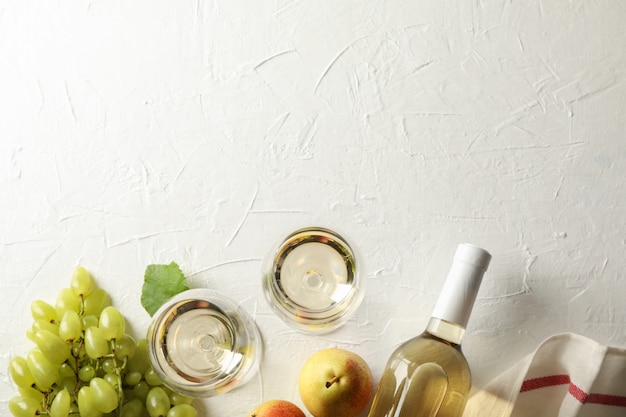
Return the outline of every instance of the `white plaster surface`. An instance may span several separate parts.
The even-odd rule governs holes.
[[[302,404],[295,385],[300,366],[315,350],[336,345],[364,356],[377,379],[395,345],[423,330],[458,242],[469,242],[485,247],[494,255],[470,321],[464,347],[478,386],[530,351],[550,334],[573,331],[614,346],[626,346],[626,55],[626,2],[605,0],[444,1],[406,0],[113,1],[95,0],[0,0],[0,400],[1,414],[15,391],[6,372],[10,357],[28,351],[29,303],[38,298],[52,302],[78,264],[90,270],[128,319],[135,335],[143,335],[150,319],[138,303],[145,267],[151,263],[179,262],[193,287],[212,287],[233,296],[255,318],[263,335],[266,350],[260,374],[239,390],[202,402],[202,416],[243,416],[262,400],[281,398]],[[260,283],[261,260],[277,239],[295,227],[321,223],[345,232],[362,254],[368,292],[359,311],[341,330],[322,336],[309,336],[290,330],[273,315],[263,298]]]

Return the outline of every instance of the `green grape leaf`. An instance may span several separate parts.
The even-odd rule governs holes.
[[[168,265],[160,264],[152,264],[147,266],[144,277],[141,298],[141,304],[151,317],[159,308],[166,301],[175,295],[189,289],[184,276],[178,265],[174,261]]]

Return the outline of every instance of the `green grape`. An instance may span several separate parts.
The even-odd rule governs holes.
[[[90,327],[86,329],[84,339],[85,345],[85,349],[88,356],[93,359],[97,359],[106,355],[109,353],[109,345],[107,341],[104,337],[100,328],[96,327]]]
[[[79,379],[84,382],[88,382],[93,378],[95,377],[96,373],[96,371],[94,367],[90,365],[86,365],[82,367],[81,367],[78,374]]]
[[[180,404],[170,408],[165,417],[197,417],[197,410],[192,406],[188,404]]]
[[[141,417],[143,413],[144,409],[144,403],[140,400],[135,398],[129,401],[122,406],[121,413],[121,417]]]
[[[64,363],[59,366],[59,372],[61,376],[61,377],[66,378],[74,377],[75,376],[75,372],[71,365],[68,363]]]
[[[39,349],[31,349],[26,358],[28,367],[39,389],[46,391],[50,389],[53,384],[61,379],[57,366],[53,365],[44,355]]]
[[[41,410],[41,403],[31,398],[27,397],[15,397],[9,400],[9,409],[15,417],[34,417],[40,414]]]
[[[37,346],[50,362],[56,364],[60,364],[66,361],[70,356],[70,352],[68,344],[58,335],[46,330],[40,330],[35,335],[35,342]]]
[[[104,372],[108,374],[116,373],[115,372],[118,366],[116,360],[112,358],[108,358],[103,361],[101,365]]]
[[[88,315],[84,315],[82,318],[82,323],[81,321],[83,331],[90,327],[98,327],[98,323],[99,321],[97,316],[92,314]]]
[[[59,325],[58,333],[61,338],[66,341],[70,341],[77,340],[81,336],[82,330],[82,325],[81,320],[77,312],[71,310],[67,310],[63,315],[61,321]]]
[[[103,376],[104,380],[110,384],[113,388],[117,390],[118,388],[122,386],[121,377],[115,374],[111,373],[108,373]]]
[[[102,331],[104,336],[107,340],[116,339],[120,339],[124,336],[125,328],[125,319],[116,307],[108,306],[103,309],[100,315],[99,326]]]
[[[68,417],[71,403],[71,396],[67,389],[63,389],[57,393],[52,402],[50,408],[50,417]]]
[[[160,386],[164,384],[152,367],[149,367],[147,371],[144,374],[144,379],[152,386]]]
[[[62,378],[62,380],[59,385],[60,385],[60,388],[67,390],[70,392],[73,392],[76,386],[77,382],[77,378],[78,377],[74,376],[72,377]]]
[[[150,389],[146,398],[146,408],[150,417],[160,417],[165,416],[170,408],[170,401],[168,396],[164,389],[160,387],[154,387]]]
[[[133,396],[143,401],[145,401],[148,393],[150,390],[150,385],[144,380],[142,380],[133,387]]]
[[[125,334],[122,337],[115,340],[115,355],[118,360],[124,360],[124,358],[132,359],[134,355],[136,350],[136,343],[132,336]]]
[[[71,355],[75,358],[81,361],[85,359],[86,355],[86,353],[84,347],[84,341],[79,341],[81,342],[76,342],[72,344],[71,349]],[[76,362],[71,361],[68,363],[73,364]]]
[[[58,335],[59,331],[59,326],[56,324],[42,319],[38,319],[33,322],[32,329],[35,334],[41,330],[46,330]]]
[[[138,384],[142,379],[143,377],[141,373],[135,371],[131,371],[125,374],[124,383],[129,386],[134,386]]]
[[[82,267],[77,267],[73,272],[70,282],[70,286],[73,293],[77,296],[81,296],[86,297],[90,295],[96,288],[95,282],[88,271]]]
[[[26,337],[31,341],[34,343],[34,336],[36,332],[35,331],[31,329],[27,329],[26,333]]]
[[[172,405],[189,404],[193,403],[193,398],[184,395],[173,391],[169,391],[168,394],[170,401]]]
[[[84,299],[84,315],[92,315],[99,316],[103,309],[111,304],[111,300],[109,295],[101,288],[97,288],[90,294]]]
[[[131,371],[136,371],[144,374],[150,365],[148,355],[148,347],[146,339],[140,339],[137,343],[135,353],[133,357],[129,360],[128,365],[128,369]]]
[[[36,300],[31,303],[31,314],[34,320],[44,320],[48,322],[53,322],[57,320],[57,314],[55,308],[46,302],[41,300]]]
[[[79,391],[77,397],[77,404],[80,415],[80,417],[100,417],[104,414],[97,408],[95,397],[90,386],[83,386]]]
[[[27,363],[26,359],[20,356],[17,356],[10,360],[9,369],[11,377],[15,384],[22,388],[26,388],[31,387],[35,384],[35,380],[31,373]]]
[[[43,393],[39,390],[37,388],[31,387],[26,388],[18,387],[18,391],[20,396],[34,399],[36,399],[40,404],[44,397],[44,393]]]
[[[118,395],[114,388],[104,379],[96,377],[91,380],[89,386],[94,397],[96,406],[101,413],[108,413],[117,408],[119,401]]]
[[[78,313],[80,312],[82,303],[80,297],[74,294],[70,288],[63,288],[58,294],[56,299],[55,308],[58,317],[62,317],[68,311],[72,311]]]

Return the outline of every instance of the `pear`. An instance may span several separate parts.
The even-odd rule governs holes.
[[[373,383],[371,371],[364,359],[355,353],[338,348],[327,348],[319,351],[312,355],[304,364],[301,370],[298,381],[299,392],[304,405],[314,417],[356,417],[367,405],[373,390]]]
[[[289,401],[283,400],[268,400],[257,406],[252,412],[248,414],[248,417],[305,417],[305,415],[299,407]]]

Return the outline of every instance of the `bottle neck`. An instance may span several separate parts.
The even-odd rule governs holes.
[[[455,258],[434,309],[432,316],[445,321],[459,325],[463,328],[467,327],[468,321],[486,268],[456,257]],[[485,256],[491,256],[485,252]]]
[[[433,335],[456,345],[460,345],[484,274],[492,256],[484,249],[468,244],[460,244],[457,249],[452,265],[432,314],[426,331]]]
[[[438,338],[449,342],[455,345],[461,345],[462,340],[465,333],[465,328],[459,324],[446,321],[432,316],[426,328],[426,332]]]

